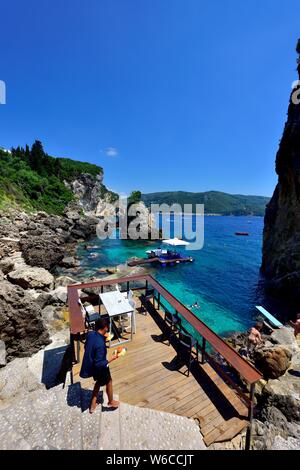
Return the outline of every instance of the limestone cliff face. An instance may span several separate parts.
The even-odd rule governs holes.
[[[266,209],[264,227],[263,248],[262,271],[271,282],[271,284],[278,292],[282,291],[291,294],[300,299],[300,103],[300,88],[299,83],[291,95],[288,111],[288,116],[283,135],[276,158],[276,171],[278,175],[278,182],[271,200]],[[300,64],[298,60],[298,72],[300,80]],[[299,47],[296,52],[300,53]]]
[[[82,174],[75,180],[70,183],[65,182],[66,186],[71,189],[78,203],[86,214],[95,215],[101,206],[114,201],[116,197],[116,194],[108,190],[103,183],[103,173],[100,173],[95,179],[89,174]]]

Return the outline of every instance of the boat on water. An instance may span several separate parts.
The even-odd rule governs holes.
[[[238,236],[249,236],[250,235],[249,232],[235,232],[235,235]]]

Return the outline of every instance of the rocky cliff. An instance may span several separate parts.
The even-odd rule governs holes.
[[[278,175],[278,182],[272,198],[266,209],[264,227],[263,248],[262,271],[270,282],[270,286],[274,288],[277,293],[292,294],[296,300],[300,300],[300,174],[300,84],[298,83],[293,90],[290,99],[287,122],[286,122],[276,159],[276,171]],[[298,59],[298,73],[300,79],[300,63]],[[300,54],[300,41],[297,47],[298,54]]]
[[[92,214],[94,215],[100,212],[107,203],[112,203],[116,201],[119,196],[115,193],[109,191],[103,183],[103,171],[94,178],[92,175],[86,173],[82,174],[71,182],[65,181],[65,185],[72,191],[78,204],[86,214]]]

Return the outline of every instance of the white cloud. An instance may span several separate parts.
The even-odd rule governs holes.
[[[114,147],[109,147],[104,150],[105,155],[110,157],[114,157],[119,155],[118,149]]]

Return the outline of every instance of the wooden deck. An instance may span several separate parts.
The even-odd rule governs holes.
[[[169,346],[167,342],[162,340],[162,332],[165,328],[162,318],[162,313],[151,307],[148,316],[137,313],[137,331],[132,342],[127,343],[128,350],[126,356],[112,363],[110,367],[114,386],[114,391],[122,402],[172,413],[196,419],[199,423],[206,445],[231,439],[248,425],[247,416],[249,411],[237,394],[231,389],[208,363],[195,365],[189,378],[184,374],[186,366],[179,368],[176,359],[176,344]],[[93,388],[93,380],[81,380],[79,376],[80,364],[73,366],[74,381],[81,381],[84,388]],[[109,357],[112,353],[113,349],[108,352]]]

